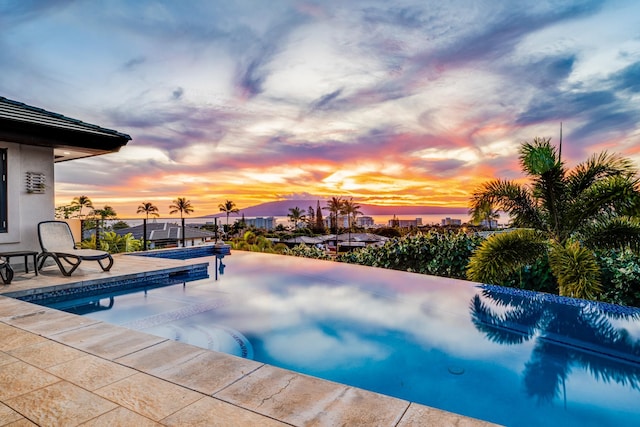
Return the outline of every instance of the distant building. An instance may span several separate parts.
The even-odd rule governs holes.
[[[462,224],[462,220],[458,219],[453,219],[448,217],[443,219],[442,218],[441,222],[443,226],[450,225],[460,225]]]
[[[389,220],[388,222],[388,226],[391,227],[399,227],[406,228],[422,226],[422,218],[415,218],[414,220],[410,220],[393,218],[394,219]]]
[[[359,216],[361,217],[356,217],[356,225],[360,227],[370,227],[374,226],[374,221],[372,217],[370,216]]]
[[[276,221],[275,217],[257,217],[255,218],[245,218],[245,223],[247,227],[253,227],[261,229],[269,230],[273,230],[276,226]]]
[[[488,220],[484,219],[486,220],[482,220],[479,225],[486,228],[494,229],[498,228],[498,221],[496,220],[490,219],[492,220]]]

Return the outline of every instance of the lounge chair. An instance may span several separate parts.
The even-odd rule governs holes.
[[[109,271],[113,264],[113,258],[108,252],[90,249],[78,249],[75,244],[71,230],[68,224],[62,221],[43,221],[38,224],[38,235],[40,244],[42,251],[38,256],[38,269],[42,268],[46,259],[50,257],[55,261],[64,276],[70,276],[78,267],[82,261],[97,261],[103,271]],[[70,265],[70,269],[65,268],[62,262],[63,261]],[[103,264],[105,260],[109,261],[107,265]]]

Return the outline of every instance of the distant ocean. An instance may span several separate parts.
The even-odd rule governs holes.
[[[428,214],[396,215],[396,219],[403,220],[414,220],[421,217],[423,225],[441,224],[443,218],[460,219],[463,223],[468,221],[470,217],[466,214],[454,213],[443,213],[433,214]],[[388,225],[389,221],[393,219],[393,215],[360,215],[357,217],[368,216],[372,217],[376,225]],[[185,218],[185,223],[190,224],[196,224],[211,223],[215,220],[212,218]],[[276,220],[276,224],[290,225],[288,216],[273,216]],[[132,226],[140,225],[143,221],[139,218],[129,219],[120,219]],[[161,222],[179,223],[181,218],[159,218],[154,221]],[[233,224],[236,220],[241,218],[240,216],[232,215],[229,218],[229,223]],[[226,224],[226,217],[218,218],[218,224]],[[255,218],[255,216],[246,216],[247,219],[251,218]],[[325,218],[328,215],[323,212]],[[150,223],[154,220],[150,218]]]

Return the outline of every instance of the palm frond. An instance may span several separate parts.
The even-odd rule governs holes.
[[[598,154],[595,154],[584,162],[580,163],[568,173],[567,178],[568,188],[571,194],[575,197],[594,183],[602,178],[619,175],[634,176],[635,172],[634,163],[629,159],[620,156],[616,154],[610,154],[605,151]]]
[[[561,163],[556,148],[550,144],[550,138],[540,138],[536,137],[531,143],[526,142],[521,145],[519,158],[521,166],[526,174],[534,176],[540,176],[552,170],[560,167]]]
[[[474,193],[471,200],[471,207],[470,212],[481,211],[486,204],[494,206],[496,210],[500,210],[508,213],[512,220],[512,225],[516,227],[539,228],[544,228],[544,223],[538,210],[534,198],[531,193],[527,188],[512,181],[504,180],[494,180],[485,183],[478,189]]]
[[[600,248],[610,249],[623,248],[627,247],[636,252],[640,252],[640,219],[628,217],[616,217],[603,221],[592,223],[583,229],[581,235],[584,246],[595,249]]]
[[[523,266],[532,262],[547,251],[547,237],[540,231],[529,229],[518,229],[513,231],[493,235],[483,242],[473,254],[468,265],[467,276],[472,281],[487,283],[498,283],[505,279],[512,273],[519,270]]]
[[[578,298],[592,299],[596,299],[601,291],[600,278],[600,271],[594,253],[577,242],[568,242],[564,245],[557,244],[553,244],[549,253],[549,259],[551,270],[558,280],[560,295]]]

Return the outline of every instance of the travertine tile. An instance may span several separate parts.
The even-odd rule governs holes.
[[[84,356],[87,354],[70,347],[53,341],[49,340],[26,346],[7,352],[12,356],[40,368],[45,368]]]
[[[93,418],[100,414],[107,412],[117,407],[117,405],[68,382],[61,381],[49,386],[9,399],[6,403],[29,419],[35,421],[38,425],[57,426],[66,426],[75,425]]]
[[[23,416],[9,407],[1,403],[0,404],[0,426],[4,426],[10,423],[20,420]]]
[[[4,320],[4,318],[14,316],[20,314],[27,314],[29,313],[43,310],[43,307],[28,303],[22,301],[7,297],[0,296],[0,318]]]
[[[0,323],[0,351],[8,351],[41,342],[46,342],[47,339],[32,333],[21,330],[3,323]]]
[[[286,424],[210,397],[205,397],[166,418],[161,421],[163,425],[179,427],[183,426],[198,427],[255,426],[266,427],[273,427],[286,426]]]
[[[139,373],[94,391],[94,392],[118,404],[153,420],[158,421],[200,399],[202,395],[198,393],[159,379],[146,374]]]
[[[47,371],[67,381],[71,382],[88,390],[95,390],[102,387],[120,380],[136,373],[136,371],[113,362],[109,361],[90,355],[85,355],[84,357],[78,358],[65,363],[50,367]]]
[[[434,408],[412,403],[397,427],[430,426],[474,427],[489,427],[498,425],[487,422],[444,411]]]
[[[51,338],[74,347],[81,349],[95,355],[109,359],[114,359],[131,353],[166,340],[165,338],[161,338],[120,327],[103,323],[96,323],[88,326],[54,335]]]
[[[38,425],[30,421],[25,418],[21,418],[20,420],[4,425],[3,427],[31,427],[36,426]]]
[[[174,365],[180,364],[206,352],[203,348],[170,340],[167,340],[117,359],[117,362],[141,371],[154,374]]]
[[[140,427],[160,427],[162,425],[151,420],[141,415],[122,407],[119,407],[115,409],[99,416],[85,423],[80,425],[84,427],[133,427],[131,426]]]
[[[340,384],[330,382],[266,365],[213,396],[215,397],[279,420],[296,425],[395,425],[408,405],[408,402],[356,389]]]
[[[409,405],[410,402],[356,388],[349,387],[339,398],[329,404],[324,411],[316,414],[304,425],[309,426],[341,425],[348,426],[354,425],[371,426],[396,426]]]
[[[167,367],[163,370],[157,371],[156,375],[162,378],[209,395],[218,391],[264,365],[254,361],[217,352],[204,352],[195,357],[180,363]]]
[[[44,336],[50,336],[54,334],[70,330],[100,322],[88,317],[84,317],[59,311],[40,307],[41,309],[27,315],[18,315],[4,320],[7,323]]]
[[[47,386],[60,381],[60,379],[42,370],[21,361],[5,365],[0,370],[0,399],[4,402],[9,398],[33,391],[39,388]]]
[[[7,353],[0,351],[0,367],[3,365],[16,362],[20,359],[18,359],[12,356]]]

